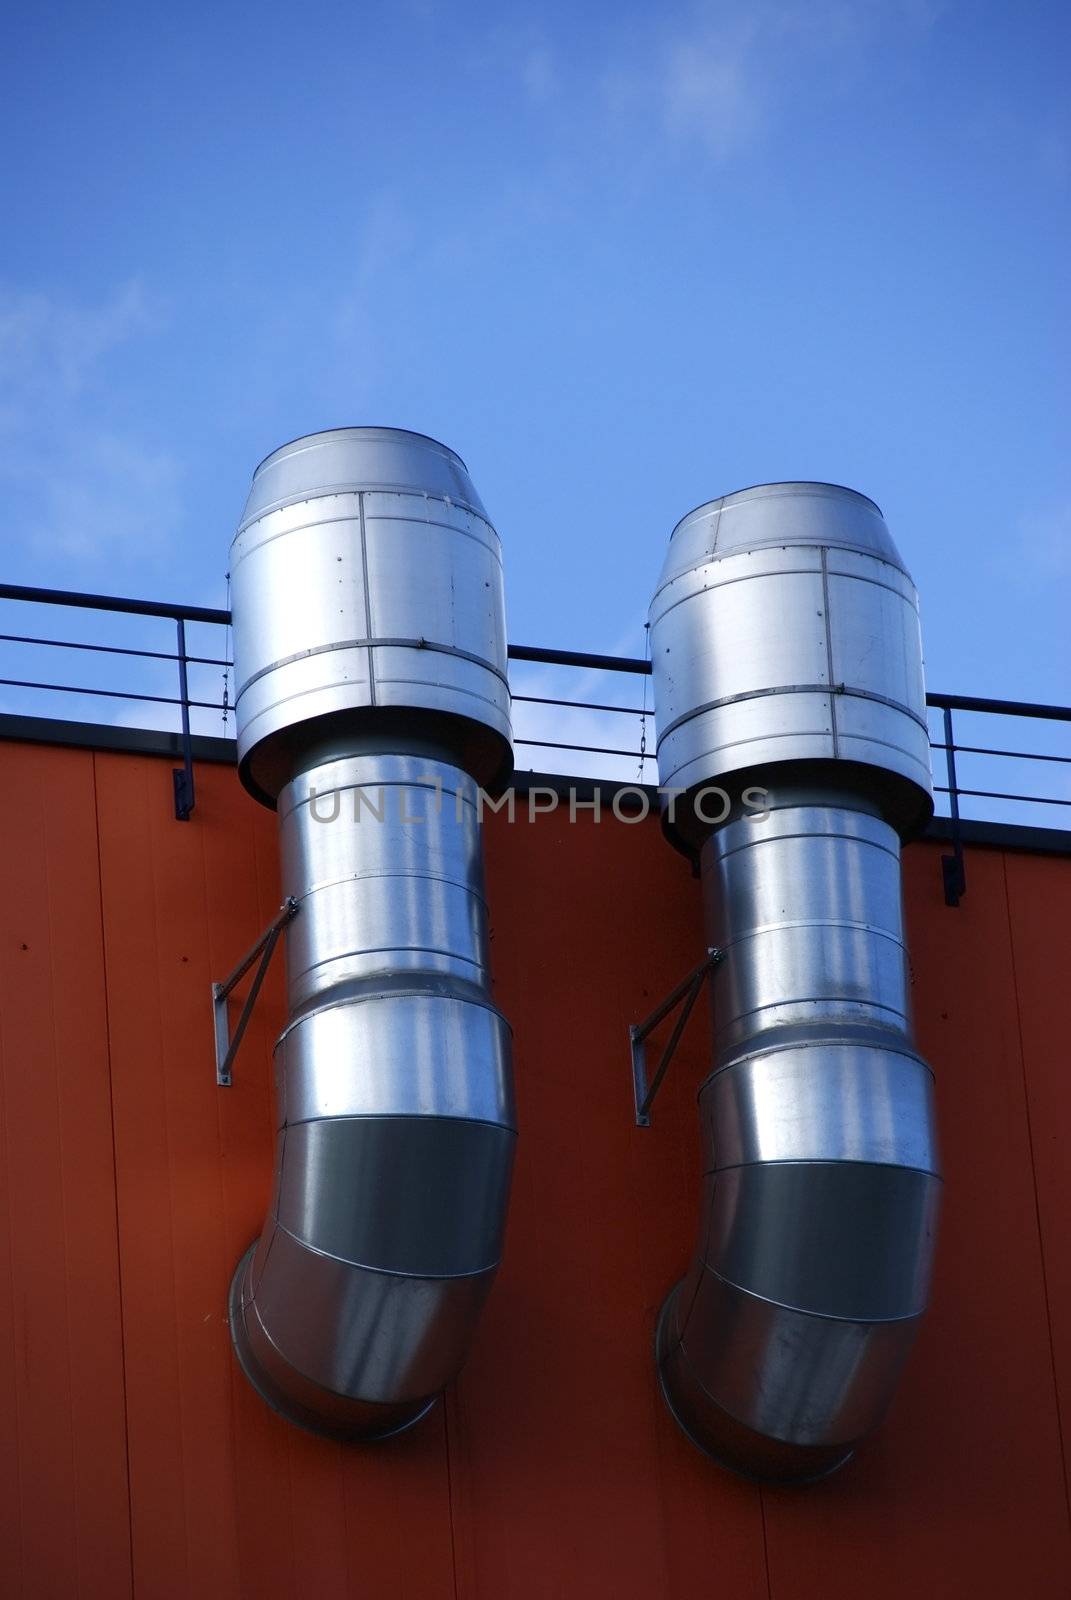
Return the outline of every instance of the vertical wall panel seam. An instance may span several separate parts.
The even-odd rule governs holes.
[[[159,1027],[157,1061],[161,1076],[164,1150],[166,1162],[166,1181],[173,1336],[178,1459],[182,1496],[181,1509],[185,1555],[185,1580],[188,1587],[193,1566],[191,1544],[193,1533],[190,1523],[187,1489],[187,1458],[183,1409],[183,1377],[181,1355],[181,1329],[177,1267],[174,1184],[173,1179],[174,1164],[169,1111],[167,1075],[163,1068],[165,1034],[163,986],[161,980],[160,893],[155,814],[153,810],[148,821],[152,894],[153,938],[155,957],[154,967],[157,999],[156,1013]],[[156,798],[153,793],[147,803],[154,808]],[[142,803],[146,803],[145,791],[142,787]],[[167,826],[173,826],[173,820],[168,817]]]
[[[60,1085],[56,1006],[51,1004],[49,1010],[49,1031],[52,1087],[56,1124],[56,1143],[58,1159],[59,1204],[63,1241],[63,1288],[65,1339],[65,1362],[67,1382],[68,1462],[70,1477],[75,1593],[82,1594],[81,1561],[79,1534],[79,1494],[74,1435],[74,1390],[72,1360],[72,1324],[70,1302],[70,1276],[71,1256],[68,1217],[68,1196],[65,1174],[62,1101]],[[50,855],[51,828],[46,826],[43,833],[43,863],[45,883],[45,903],[48,931],[49,994],[53,996],[60,992],[55,965],[53,882]]]
[[[273,862],[276,858],[275,850],[269,851],[267,865],[265,869],[263,851],[258,847],[257,834],[251,815],[249,825],[253,840],[253,858],[255,889],[258,912],[258,926],[263,927],[270,921],[278,902],[278,889],[270,895],[264,895],[264,871],[271,872]],[[274,1051],[269,1040],[268,1063],[269,1091],[264,1103],[267,1126],[267,1145],[269,1153],[269,1195],[272,1191],[274,1175],[272,1164],[276,1138],[273,1085],[274,1067]]]
[[[441,1402],[446,1478],[448,1519],[449,1523],[452,1584],[454,1600],[459,1600],[460,1593],[454,1511],[454,1482],[451,1457],[450,1422],[449,1408],[445,1395]]]
[[[238,1490],[238,1445],[237,1402],[232,1361],[228,1370],[227,1417],[229,1422],[232,1441],[231,1464],[231,1480],[234,1511],[235,1553],[236,1573],[240,1595],[245,1592],[244,1577],[243,1546],[241,1519],[241,1502]]]
[[[763,1555],[767,1600],[773,1600],[773,1592],[769,1554],[769,1546],[764,1487],[760,1484],[758,1490]]]
[[[1007,871],[1007,852],[1001,851],[1001,867],[1004,889],[1011,970],[1028,1147],[1031,1167],[1031,1188],[1033,1195],[1046,1320],[1046,1329],[1052,1376],[1065,1503],[1071,1528],[1071,1484],[1069,1480],[1064,1429],[1064,1415],[1061,1401],[1047,1269],[1045,1240],[1038,1186],[1037,1162],[1032,1123],[1020,1000],[1016,967],[1014,929],[1011,910],[1011,893]]]
[[[18,1302],[16,1294],[14,1258],[15,1254],[12,1212],[12,1192],[9,1186],[8,1226],[8,1255],[12,1316],[11,1364],[16,1477],[18,1486],[18,1533],[19,1595],[25,1594],[24,1578],[26,1565],[23,1538],[25,1523],[25,1504],[20,1437],[17,1322],[18,1318]],[[11,1171],[8,1156],[9,1144],[3,1064],[3,1008],[0,1006],[0,1154],[3,1158],[5,1171]]]
[[[126,1338],[126,1323],[123,1294],[123,1267],[119,1215],[119,1190],[115,1099],[113,1075],[106,930],[105,926],[103,865],[101,843],[98,759],[96,752],[92,752],[94,827],[97,856],[98,903],[99,916],[109,1103],[109,1121],[111,1136],[116,1269],[118,1296],[121,1373],[122,1377],[124,1453],[127,1491],[127,1521],[130,1594],[134,1595],[134,1558],[133,1505],[130,1462],[131,1458],[127,1379]]]
[[[295,1527],[294,1505],[295,1499],[293,1451],[295,1447],[292,1429],[286,1431],[285,1444],[285,1453],[288,1491],[286,1500],[288,1525],[288,1547],[289,1585],[292,1592],[295,1580],[297,1541]]]
[[[242,1496],[239,1489],[240,1460],[239,1435],[239,1397],[235,1383],[235,1363],[227,1359],[227,1421],[231,1430],[231,1493],[234,1510],[234,1568],[240,1595],[247,1594],[242,1517]],[[221,1200],[223,1204],[224,1236],[231,1220],[231,1207],[227,1190],[226,1162],[224,1158],[223,1101],[216,1093],[216,1127],[219,1144],[219,1169],[221,1173]],[[253,892],[259,904],[259,897],[256,893],[256,838],[250,828],[251,863],[253,867]],[[223,965],[217,966],[211,945],[211,922],[208,928],[208,956],[213,974],[224,969]],[[202,835],[202,862],[208,875],[208,865]]]
[[[213,1102],[216,1164],[216,1203],[214,1212],[221,1268],[226,1272],[228,1244],[227,1231],[228,1224],[225,1146],[223,1127],[223,1105],[218,1088]],[[232,1560],[227,1563],[240,1585],[241,1577],[240,1539],[238,1533],[239,1502],[236,1477],[236,1443],[232,1424],[226,1447],[229,1453],[231,1471],[229,1475],[232,1496],[230,1522]],[[198,841],[201,870],[201,890],[205,930],[204,947],[210,974],[217,970],[212,947],[212,923],[208,864],[205,846],[205,829],[195,821],[198,831]],[[228,1347],[227,1353],[228,1390],[230,1393],[233,1364]]]
[[[335,1445],[335,1472],[340,1491],[346,1588],[347,1597],[354,1593],[352,1557],[355,1547],[351,1534],[346,1475],[346,1465],[341,1442]]]

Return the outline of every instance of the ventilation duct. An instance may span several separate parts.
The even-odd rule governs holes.
[[[795,1481],[821,1477],[843,1464],[884,1413],[925,1307],[940,1189],[929,1068],[913,1048],[901,907],[899,837],[931,814],[932,796],[916,594],[876,505],[857,493],[824,484],[790,483],[752,488],[700,507],[677,526],[650,613],[660,784],[679,793],[663,815],[668,836],[700,861],[708,943],[726,953],[714,983],[713,1071],[698,1092],[706,1158],[702,1215],[695,1258],[661,1309],[655,1356],[664,1397],[683,1430],[718,1462],[749,1477]]]
[[[352,428],[312,435],[279,449],[259,466],[231,555],[239,763],[245,787],[280,814],[283,891],[301,907],[287,929],[288,1022],[275,1048],[277,1140],[273,1196],[264,1230],[236,1268],[229,1319],[238,1361],[261,1397],[294,1423],[340,1438],[380,1438],[415,1423],[462,1364],[500,1255],[515,1140],[509,1029],[490,997],[477,786],[506,781],[512,761],[500,545],[459,457],[428,438],[394,429]]]

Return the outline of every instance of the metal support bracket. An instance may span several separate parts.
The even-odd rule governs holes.
[[[300,909],[299,902],[289,897],[281,907],[276,917],[224,982],[212,984],[217,1086],[228,1087],[232,1086],[232,1067],[281,933]],[[230,1032],[228,997],[259,956],[260,961],[232,1036]]]
[[[725,958],[725,952],[716,947],[711,947],[704,961],[689,974],[643,1022],[629,1027],[636,1123],[640,1127],[650,1127],[650,1110],[704,983],[714,970]],[[650,1085],[647,1080],[646,1039],[653,1029],[679,1004],[681,1008]]]

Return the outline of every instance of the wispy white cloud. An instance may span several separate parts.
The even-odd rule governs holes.
[[[95,427],[87,433],[69,434],[63,460],[48,461],[39,454],[22,469],[26,480],[36,484],[41,493],[40,512],[30,531],[33,538],[68,557],[89,562],[119,552],[159,548],[178,526],[182,511],[180,466],[174,454]]]
[[[528,100],[536,105],[552,100],[559,90],[559,71],[555,55],[548,42],[540,38],[529,39],[522,47],[520,54],[520,77]]]
[[[753,137],[761,125],[764,111],[760,81],[751,54],[756,25],[747,22],[672,38],[664,48],[661,70],[662,107],[665,129],[675,143],[696,143],[717,159],[725,158]]]
[[[40,292],[20,291],[0,286],[0,383],[5,391],[8,412],[12,411],[12,396],[53,402],[58,395],[74,396],[82,392],[104,355],[154,325],[157,314],[140,282],[134,281],[123,285],[111,298],[96,306],[77,306]]]
[[[162,322],[163,310],[137,280],[122,284],[105,299],[87,305],[42,292],[0,286],[0,483],[15,512],[20,537],[40,556],[58,555],[85,568],[136,552],[140,557],[162,547],[178,526],[181,508],[181,469],[175,457],[116,419],[121,408],[112,405],[108,385],[109,360],[123,347],[150,335]]]
[[[350,366],[358,355],[362,374],[375,373],[387,359],[377,297],[384,286],[484,267],[490,252],[508,253],[521,240],[537,244],[564,220],[572,223],[590,202],[591,186],[606,180],[632,191],[648,188],[668,160],[718,167],[763,146],[774,134],[781,138],[786,86],[802,72],[814,72],[817,94],[836,94],[843,83],[868,66],[881,39],[894,29],[923,37],[941,14],[938,0],[697,0],[663,7],[616,12],[600,38],[597,26],[585,26],[582,36],[568,19],[522,17],[490,27],[458,61],[466,82],[507,99],[517,128],[517,160],[497,182],[471,188],[454,216],[438,211],[432,228],[404,187],[387,187],[363,196],[343,286],[328,313],[340,357]]]
[[[482,36],[479,47],[467,54],[466,65],[469,75],[486,83],[491,81],[514,95],[520,90],[520,100],[534,106],[541,106],[556,98],[563,85],[564,70],[570,55],[570,39],[564,35],[556,38],[548,20],[519,17],[489,28]]]
[[[747,5],[708,0],[697,5],[660,11],[656,22],[630,36],[624,45],[609,51],[601,85],[601,100],[613,124],[640,129],[646,142],[669,152],[699,154],[716,163],[727,161],[760,141],[778,121],[782,86],[788,75],[855,60],[875,41],[880,28],[897,28],[923,36],[934,26],[945,8],[941,0],[755,0]]]

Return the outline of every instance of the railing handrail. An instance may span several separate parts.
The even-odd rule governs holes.
[[[649,676],[652,671],[651,663],[647,659],[576,651],[563,651],[550,648],[512,645],[508,645],[508,656],[510,660],[612,671]]]
[[[231,622],[231,614],[229,610],[162,602],[146,601],[106,595],[0,583],[0,600],[15,600],[85,609],[92,609],[228,626]]]
[[[982,697],[949,695],[940,693],[927,693],[926,702],[929,707],[945,710],[955,710],[993,714],[1005,714],[1044,720],[1071,721],[1071,707],[1053,704],[997,699]]]
[[[205,623],[227,627],[232,619],[230,610],[56,589],[0,583],[0,600],[13,600]],[[643,658],[510,644],[507,655],[512,661],[619,672],[636,675],[651,675],[651,661]],[[1027,718],[1071,722],[1071,706],[931,692],[925,696],[929,708],[1019,716]],[[49,644],[61,641],[23,641]],[[128,653],[117,648],[115,653]],[[70,640],[67,647],[76,647]]]
[[[190,709],[222,710],[225,723],[229,708],[231,661],[225,657],[194,656],[187,650],[185,628],[190,623],[229,627],[233,619],[230,610],[22,585],[0,584],[0,599],[165,619],[175,624],[176,652],[0,633],[0,643],[95,651],[111,655],[174,660],[178,664],[178,697],[3,677],[0,686],[176,705],[180,710],[183,766],[174,772],[175,817],[188,821],[195,804]],[[959,799],[969,797],[1071,808],[1071,798],[960,786],[956,769],[956,753],[1070,764],[1071,757],[1049,752],[1029,752],[959,744],[954,734],[953,711],[1071,723],[1071,706],[929,692],[926,705],[942,714],[943,740],[930,740],[931,750],[944,752],[948,784],[936,786],[936,792],[949,796],[952,854],[941,858],[946,902],[957,906],[966,886]],[[647,755],[646,726],[654,711],[646,707],[646,684],[643,708],[517,693],[516,701],[577,710],[635,715],[641,719],[640,750],[631,751],[609,746],[572,743],[562,739],[516,738],[517,745],[639,760],[642,779]],[[652,663],[645,658],[509,644],[509,661],[649,677]],[[187,669],[191,664],[224,667],[223,700],[219,703],[190,698]]]

